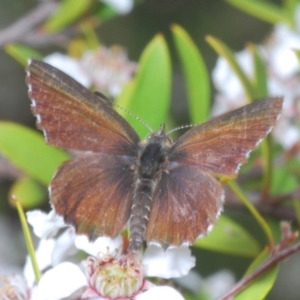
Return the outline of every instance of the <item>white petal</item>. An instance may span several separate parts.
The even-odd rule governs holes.
[[[60,264],[45,273],[42,277],[38,285],[38,294],[39,300],[58,300],[69,296],[73,294],[86,288],[88,284],[86,279],[79,267],[74,264],[67,262]]]
[[[192,270],[188,273],[188,274],[182,277],[174,279],[175,282],[179,284],[179,286],[184,287],[184,288],[189,290],[196,294],[198,294],[202,286],[204,281],[202,277],[196,272]]]
[[[75,246],[74,241],[75,243],[75,237],[76,235],[74,229],[70,227],[66,230],[58,237],[54,248],[52,254],[52,266],[55,266],[65,260],[65,258],[75,254],[78,250]]]
[[[133,6],[133,1],[131,0],[103,0],[101,1],[109,6],[111,6],[114,10],[120,14],[124,14],[128,13],[132,10]]]
[[[195,264],[195,257],[191,256],[191,252],[189,248],[184,246],[180,247],[175,247],[169,248],[165,251],[160,247],[156,245],[151,245],[147,247],[142,260],[144,268],[145,275],[148,276],[160,277],[164,278],[179,277],[186,275]]]
[[[220,57],[217,61],[216,65],[212,73],[212,77],[216,88],[218,89],[220,93],[229,98],[237,98],[244,95],[243,88],[240,81],[236,75],[232,70],[229,64],[224,58]],[[243,50],[243,51],[236,53],[236,58],[241,67],[247,75],[251,76],[253,72],[252,67],[252,59],[251,54],[248,49]]]
[[[270,67],[274,70],[277,75],[283,78],[289,77],[299,71],[299,63],[293,49],[300,49],[300,39],[299,34],[293,31],[285,24],[276,24],[273,36],[273,41],[269,49],[269,55],[268,59],[270,63]]]
[[[92,84],[89,77],[81,67],[78,61],[68,56],[56,52],[46,57],[45,58],[44,60],[51,65],[59,69],[67,74],[83,85],[83,86],[88,87]]]
[[[54,239],[50,239],[46,240],[42,239],[39,244],[36,250],[36,256],[39,269],[42,271],[51,266],[51,258],[53,249],[55,244],[55,240]],[[35,278],[30,258],[27,255],[26,261],[23,272],[24,276],[25,277],[27,281],[29,286],[32,286],[35,280]]]
[[[40,238],[44,238],[46,239],[52,237],[57,234],[58,230],[67,226],[64,222],[62,217],[57,215],[54,211],[55,210],[51,210],[47,215],[46,213],[39,210],[34,210],[32,211],[28,211],[26,214],[28,223],[33,227],[33,230],[36,235]]]
[[[210,299],[215,299],[219,297],[232,288],[235,283],[235,278],[232,272],[228,270],[222,270],[210,276],[206,279],[205,278],[205,283],[203,284],[203,288],[204,288],[206,292],[205,294],[210,295]]]
[[[137,295],[134,299],[137,300],[154,300],[152,299],[159,300],[164,300],[168,299],[173,300],[184,300],[183,296],[177,291],[173,288],[168,286],[156,286],[152,288],[151,288],[145,292],[143,292]]]
[[[82,235],[80,235],[75,237],[75,244],[77,248],[82,250],[95,257],[100,258],[104,255],[109,255],[113,257],[119,256],[121,254],[123,246],[123,241],[121,235],[117,236],[114,240],[108,237],[101,237],[97,238],[94,242],[90,242],[87,237],[88,236]]]

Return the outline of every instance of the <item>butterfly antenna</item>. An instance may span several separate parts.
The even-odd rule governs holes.
[[[113,103],[113,105],[126,113],[130,116],[135,119],[141,123],[146,127],[148,128],[151,133],[153,133],[153,130],[148,123],[147,123],[142,119],[130,111],[119,105],[115,103]]]
[[[196,125],[190,124],[186,125],[183,125],[175,128],[167,132],[166,135],[168,135],[178,130],[180,130],[193,127]]]

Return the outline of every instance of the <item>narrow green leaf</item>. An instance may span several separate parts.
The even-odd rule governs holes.
[[[12,57],[22,65],[25,67],[27,64],[28,57],[29,58],[33,57],[36,58],[42,58],[42,55],[37,51],[27,46],[20,44],[15,44],[11,43],[5,45],[5,51]]]
[[[237,76],[241,82],[242,85],[244,89],[246,95],[250,103],[255,97],[255,91],[250,80],[247,77],[247,76],[240,66],[236,59],[234,54],[231,49],[222,42],[216,38],[212,36],[208,36],[207,35],[206,40],[215,51],[226,60],[231,67],[233,71]]]
[[[229,218],[223,215],[218,219],[218,220],[214,228],[210,234],[206,237],[202,239],[198,239],[194,244],[195,247],[200,247],[211,250],[230,254],[234,255],[238,255],[248,257],[255,257],[260,251],[260,247],[257,241],[242,227],[240,225]]]
[[[95,31],[92,25],[88,22],[82,22],[80,28],[81,26],[81,30],[84,35],[86,44],[87,44],[89,49],[94,50],[98,48],[100,44],[99,40]]]
[[[299,64],[300,64],[300,50],[296,49],[294,49],[294,53],[296,54]]]
[[[22,207],[22,206],[17,198],[12,198],[14,199],[10,199],[14,202],[14,204],[17,209],[23,233],[26,244],[27,249],[30,259],[31,264],[35,278],[35,283],[38,284],[38,283],[41,278],[41,274],[40,269],[37,262],[37,259],[35,251],[33,242],[29,228],[25,215],[24,211]]]
[[[64,0],[60,2],[60,5],[57,10],[45,23],[43,27],[43,29],[49,32],[56,32],[61,30],[75,21],[87,11],[87,10],[91,5],[91,0],[76,0],[76,4],[75,5],[74,0]]]
[[[60,164],[68,159],[69,155],[65,152],[59,149],[46,145],[43,136],[35,131],[18,124],[9,122],[0,122],[0,153],[15,165],[22,170],[28,175],[46,185],[49,183],[53,175]]]
[[[21,204],[24,209],[28,209],[36,207],[44,203],[44,201],[46,198],[46,189],[44,188],[34,180],[30,178],[25,177],[18,180],[13,184],[10,190],[9,195],[11,199],[19,199],[20,204]]]
[[[272,185],[273,175],[273,155],[271,147],[272,139],[272,138],[269,134],[262,142],[259,147],[260,147],[261,152],[262,156],[263,178],[262,183],[262,190],[263,196],[267,196],[268,195]]]
[[[294,19],[295,14],[298,4],[299,6],[299,0],[284,0],[282,4],[283,4],[283,8],[288,15],[290,15],[291,19],[295,20]]]
[[[170,57],[166,43],[162,35],[157,35],[147,46],[143,52],[139,62],[139,67],[135,78],[125,91],[126,96],[122,95],[116,100],[117,104],[131,112],[139,118],[147,123],[155,130],[159,128],[162,123],[166,120],[170,104],[171,69]],[[131,124],[142,138],[149,134],[149,129],[139,120],[131,116],[127,113],[121,110],[117,109],[119,113],[123,115]]]
[[[295,190],[299,185],[298,181],[297,180],[293,174],[289,171],[288,166],[284,165],[280,167],[273,168],[272,173],[273,178],[272,183],[271,194],[276,195],[282,194],[289,193]]]
[[[251,50],[253,56],[254,72],[254,78],[255,99],[268,97],[267,80],[268,76],[267,75],[266,65],[257,46],[253,44],[251,44],[250,46],[249,44],[250,52]]]
[[[264,21],[269,23],[276,24],[280,22],[284,22],[290,25],[293,25],[293,20],[289,14],[282,8],[276,5],[269,2],[258,0],[226,0],[227,2],[246,13]]]
[[[99,2],[98,6],[97,4],[94,10],[95,17],[99,18],[99,19],[102,23],[107,21],[117,16],[118,16],[118,12],[112,7],[101,2]]]
[[[300,225],[300,201],[297,197],[296,199],[293,199],[293,204],[295,211],[295,213],[297,218],[298,226]]]
[[[248,287],[243,290],[234,297],[235,300],[253,300],[251,299],[259,300],[263,300],[266,296],[273,286],[277,277],[278,271],[278,264],[268,270],[251,283]],[[265,248],[253,262],[245,273],[245,277],[251,273],[256,269],[268,258],[269,254],[269,249]]]
[[[261,227],[265,234],[268,239],[270,245],[274,245],[274,240],[273,235],[271,229],[266,221],[261,215],[254,205],[247,197],[243,191],[235,181],[231,181],[227,183],[230,188],[237,196],[247,208],[249,211],[253,216]]]
[[[205,63],[201,54],[187,32],[181,27],[173,24],[172,29],[173,36],[177,50],[178,51],[183,68],[185,76],[187,91],[189,102],[189,109],[192,123],[196,124],[204,122],[208,119],[210,107],[210,86],[209,75]]]

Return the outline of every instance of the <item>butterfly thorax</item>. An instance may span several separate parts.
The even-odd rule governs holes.
[[[140,145],[139,152],[136,163],[136,183],[131,211],[130,224],[130,246],[129,244],[130,251],[138,251],[142,245],[144,234],[148,221],[151,209],[153,194],[157,183],[160,178],[168,159],[167,154],[172,142],[165,134],[164,129],[161,129],[156,132],[148,136]]]

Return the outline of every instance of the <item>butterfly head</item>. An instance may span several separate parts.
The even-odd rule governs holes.
[[[159,130],[147,136],[146,140],[145,140],[144,144],[160,144],[162,148],[170,148],[172,144],[172,140],[167,136],[165,131],[165,127],[166,126],[162,125]]]

